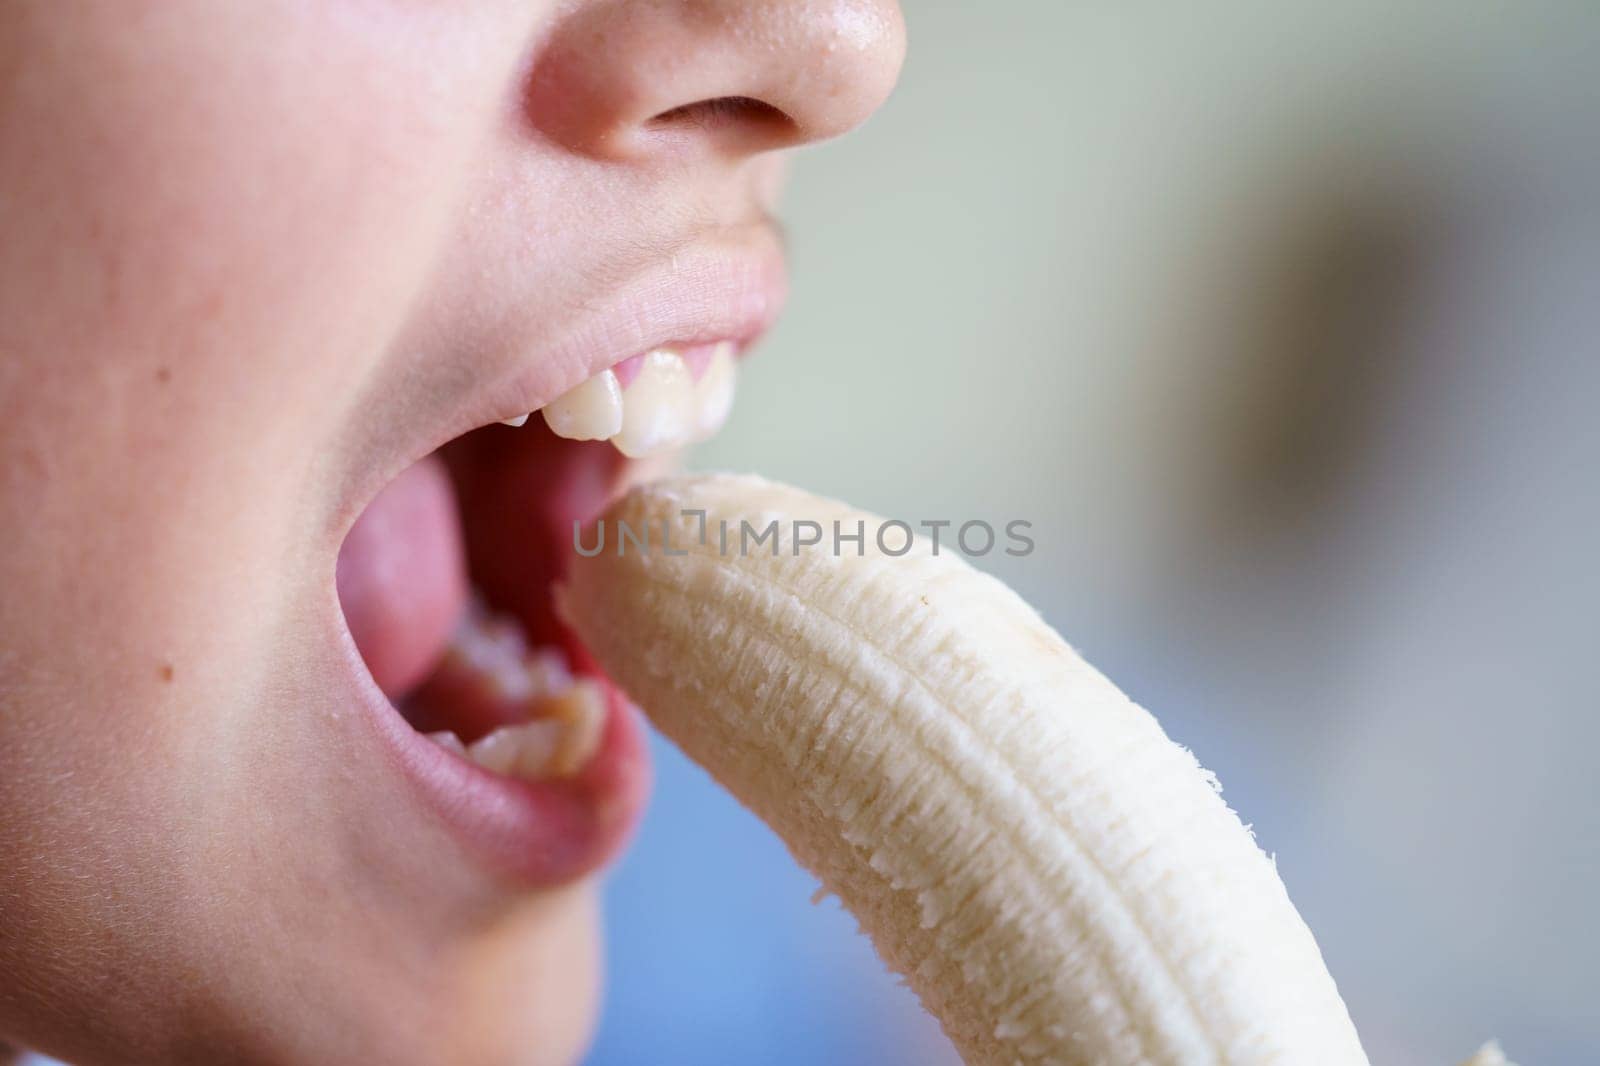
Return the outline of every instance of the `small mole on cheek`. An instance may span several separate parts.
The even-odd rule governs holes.
[[[175,672],[172,664],[163,662],[158,669],[158,675],[163,682],[170,683],[173,681]]]
[[[170,382],[172,376],[170,368],[161,365],[156,372],[156,379],[158,383],[163,384]]]

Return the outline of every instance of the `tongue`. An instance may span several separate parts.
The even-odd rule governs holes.
[[[407,469],[378,495],[357,520],[340,551],[336,585],[351,634],[378,686],[395,702],[412,693],[434,671],[464,616],[469,597],[468,565],[479,595],[495,611],[520,622],[526,644],[536,648],[554,645],[576,650],[552,614],[550,590],[570,552],[574,519],[586,521],[601,511],[621,482],[626,460],[607,443],[561,441],[538,421],[520,430],[492,426],[465,436]],[[476,721],[460,723],[470,735],[481,728]]]
[[[432,455],[411,466],[381,492],[357,520],[341,548],[336,571],[337,590],[351,634],[377,684],[392,699],[398,699],[422,681],[433,668],[467,603],[468,586],[461,535],[450,479],[443,463]]]

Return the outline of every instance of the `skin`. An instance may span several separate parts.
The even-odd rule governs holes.
[[[405,788],[356,719],[348,647],[330,638],[335,560],[344,534],[380,487],[441,443],[584,376],[562,340],[625,279],[707,241],[761,240],[783,149],[854,127],[888,95],[904,50],[900,14],[888,0],[473,0],[162,0],[17,0],[0,15],[0,550],[0,1039],[80,1062],[562,1063],[580,1056],[592,1026],[600,979],[592,879],[533,891],[478,865]],[[722,97],[748,97],[764,107],[695,108]]]

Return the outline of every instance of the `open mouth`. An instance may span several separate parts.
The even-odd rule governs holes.
[[[373,499],[345,537],[337,565],[337,587],[348,630],[372,680],[388,702],[380,716],[396,754],[444,818],[465,827],[501,869],[531,883],[554,883],[585,875],[616,854],[641,812],[650,777],[641,723],[554,615],[551,592],[572,549],[574,522],[588,521],[630,483],[682,448],[715,433],[731,409],[737,345],[727,341],[653,349],[601,371],[529,416],[475,429],[407,468]]]

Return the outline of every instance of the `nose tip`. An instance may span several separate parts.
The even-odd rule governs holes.
[[[881,0],[826,0],[820,3],[778,4],[765,15],[788,25],[766,28],[788,38],[787,48],[777,43],[768,49],[754,48],[746,60],[762,89],[755,96],[788,115],[795,124],[796,142],[821,140],[841,134],[863,123],[887,99],[897,79],[905,51],[905,27],[898,4]],[[782,62],[766,62],[763,54],[785,53]],[[748,9],[761,9],[764,4],[746,4]]]
[[[577,9],[563,21],[537,60],[530,80],[528,115],[537,128],[569,147],[589,154],[617,158],[638,157],[688,143],[724,155],[745,155],[834,137],[859,125],[886,100],[896,80],[905,52],[905,27],[898,5],[892,0],[661,0],[639,3],[625,1]]]

